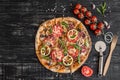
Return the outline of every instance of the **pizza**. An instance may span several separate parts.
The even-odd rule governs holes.
[[[36,54],[41,64],[46,68],[54,72],[63,73],[72,73],[76,71],[84,62],[85,64],[85,62],[88,57],[91,50],[91,46],[92,44],[90,36],[88,33],[87,29],[85,27],[82,23],[82,22],[72,17],[59,17],[61,18],[56,18],[49,20],[48,20],[44,22],[40,25],[38,30],[36,36],[35,42]]]

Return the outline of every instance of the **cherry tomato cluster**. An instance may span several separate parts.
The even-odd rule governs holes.
[[[84,24],[90,27],[90,31],[91,29],[93,31],[95,35],[101,35],[102,31],[104,27],[104,23],[102,22],[98,22],[98,20],[96,16],[92,15],[91,11],[90,11],[85,7],[78,3],[79,4],[76,4],[74,9],[73,12],[76,16],[77,14],[78,19],[79,19],[83,20],[84,18]]]

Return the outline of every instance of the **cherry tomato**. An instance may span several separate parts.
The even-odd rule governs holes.
[[[82,13],[84,13],[88,10],[87,9],[86,7],[82,7],[81,10]]]
[[[96,29],[94,33],[96,34],[94,35],[98,35],[96,36],[101,35],[102,32],[101,29]]]
[[[86,26],[87,25],[88,25],[92,22],[88,19],[87,19],[84,21]]]
[[[75,49],[76,48],[72,46],[68,46],[68,53],[73,57],[77,57],[79,52],[79,50]]]
[[[78,9],[80,9],[82,7],[81,4],[77,3],[79,4],[76,4],[75,8]]]
[[[99,29],[103,29],[104,28],[104,24],[101,22],[99,22],[97,26],[98,26]]]
[[[88,17],[88,18],[92,16],[92,15],[91,11],[86,11],[86,15],[85,13],[86,17]]]
[[[92,16],[91,19],[91,20],[93,23],[97,22],[97,17],[96,16]]]
[[[83,66],[81,70],[82,74],[86,77],[88,77],[92,76],[93,72],[93,71],[90,67],[86,66]]]
[[[90,23],[90,29],[94,31],[97,27],[96,28],[96,24],[92,23],[91,25]]]
[[[55,51],[54,49],[51,53],[51,57],[53,61],[57,62],[61,62],[64,56],[64,55],[61,50],[57,49]]]
[[[75,9],[73,10],[74,14],[78,14],[79,12],[79,10],[77,9]]]
[[[83,13],[79,13],[78,16],[79,19],[83,19],[84,17]]]

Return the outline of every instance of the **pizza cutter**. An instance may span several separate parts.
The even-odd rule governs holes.
[[[96,52],[97,50],[99,53],[99,71],[98,69],[99,73],[98,71],[98,76],[102,76],[103,70],[103,53],[106,49],[106,44],[102,41],[97,41],[95,45]]]

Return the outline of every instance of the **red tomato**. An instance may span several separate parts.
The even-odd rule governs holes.
[[[93,71],[90,67],[86,66],[83,66],[81,70],[82,74],[86,77],[88,77],[92,76],[93,72]]]
[[[53,28],[52,33],[53,31],[53,35],[54,37],[58,37],[62,36],[62,34],[63,30],[61,26],[57,25],[56,24]]]
[[[78,9],[80,9],[82,7],[81,4],[77,3],[79,4],[76,4],[75,8]]]
[[[78,9],[74,9],[73,12],[75,14],[76,14],[80,13]]]
[[[96,16],[92,16],[91,19],[91,20],[93,23],[97,22],[97,17]]]
[[[92,22],[88,19],[85,20],[85,25],[88,25]]]
[[[96,28],[96,24],[92,23],[91,25],[90,23],[90,29],[94,31],[97,27]]]
[[[102,31],[100,29],[96,29],[94,33],[96,34],[94,35],[98,35],[97,36],[102,34]]]
[[[87,9],[86,7],[82,7],[81,10],[82,13],[84,13],[88,10]]]
[[[51,57],[53,61],[57,62],[61,62],[64,56],[64,55],[61,50],[53,50],[51,53]]]
[[[104,24],[101,22],[99,22],[97,26],[98,26],[99,29],[103,29],[104,28]]]
[[[75,49],[73,46],[69,46],[68,49],[68,53],[73,57],[77,57],[78,56],[79,50]]]
[[[83,19],[84,17],[83,13],[79,13],[78,16],[79,19]]]
[[[91,11],[86,11],[86,17],[88,17],[88,18],[92,16],[92,15]]]

